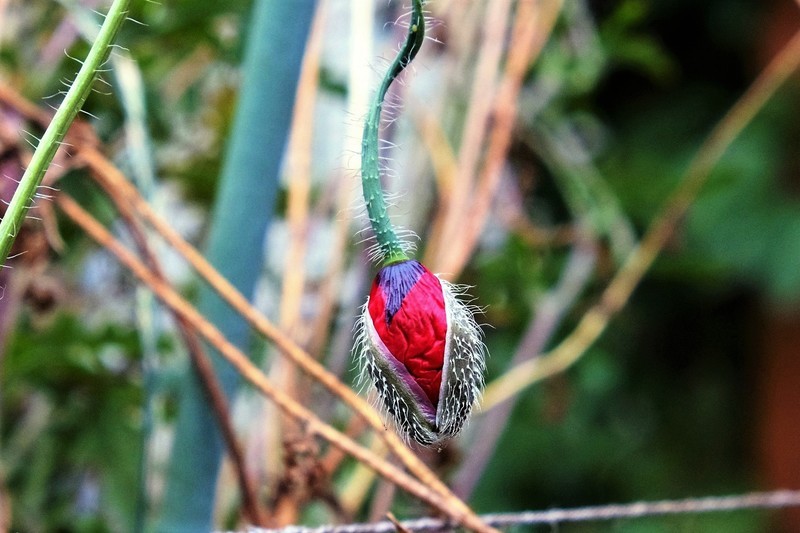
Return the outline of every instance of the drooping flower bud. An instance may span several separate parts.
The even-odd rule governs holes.
[[[485,364],[485,348],[471,309],[458,299],[458,291],[446,281],[440,279],[417,261],[407,260],[385,265],[377,274],[358,326],[356,348],[364,370],[376,387],[383,408],[393,417],[400,432],[423,445],[434,445],[457,434],[465,423],[482,387]]]

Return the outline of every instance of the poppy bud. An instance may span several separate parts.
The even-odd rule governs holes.
[[[456,288],[433,274],[416,260],[406,260],[384,266],[377,274],[357,328],[357,350],[365,373],[375,385],[383,407],[394,419],[400,432],[421,444],[430,446],[456,435],[465,423],[482,387],[485,364],[485,347],[470,307],[459,300]]]

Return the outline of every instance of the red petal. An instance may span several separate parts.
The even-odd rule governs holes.
[[[422,266],[424,272],[404,298],[399,310],[394,314],[391,323],[387,323],[385,309],[387,298],[383,291],[391,291],[392,287],[379,285],[377,281],[373,283],[368,308],[377,333],[393,356],[404,365],[430,400],[435,408],[438,404],[444,360],[447,329],[447,321],[442,287],[438,278]]]

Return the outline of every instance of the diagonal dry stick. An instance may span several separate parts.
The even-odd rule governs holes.
[[[478,531],[496,531],[481,522],[472,509],[460,499],[392,432],[386,431],[382,420],[374,408],[313,358],[257,310],[193,247],[188,243],[157,214],[119,170],[104,157],[90,142],[78,138],[69,140],[76,148],[76,156],[90,167],[95,177],[108,181],[107,186],[117,188],[122,196],[130,201],[136,213],[141,216],[192,265],[201,277],[258,332],[273,342],[283,354],[316,379],[360,415],[386,443],[390,450],[412,474],[428,487],[440,495],[447,505],[465,518],[465,524],[472,523],[469,527]],[[48,115],[6,86],[0,85],[0,100],[8,103],[30,119],[46,123]]]
[[[242,496],[242,512],[252,524],[267,525],[265,511],[258,503],[256,486],[245,466],[244,455],[236,438],[230,418],[227,400],[204,350],[197,337],[185,320],[176,317],[177,328],[183,340],[220,429],[236,473],[240,491]],[[158,261],[148,244],[147,240],[128,203],[121,199],[117,189],[109,188],[106,192],[119,211],[122,218],[128,228],[135,245],[153,273],[161,279],[166,280]],[[0,101],[13,108],[29,119],[46,126],[50,119],[50,114],[31,104],[5,86],[0,85]],[[79,129],[78,135],[90,132]]]
[[[576,362],[604,331],[611,319],[627,302],[633,291],[674,232],[676,227],[687,212],[716,165],[735,139],[774,93],[800,66],[800,32],[797,32],[783,49],[778,53],[744,94],[715,127],[698,151],[677,188],[653,221],[639,244],[632,252],[602,295],[600,301],[586,312],[574,331],[551,351],[512,368],[488,385],[484,395],[483,410],[487,411],[536,382],[563,371]]]
[[[253,525],[267,526],[267,517],[263,508],[258,503],[256,484],[246,467],[243,450],[236,436],[230,416],[229,404],[209,358],[192,327],[182,316],[175,316],[179,332],[184,341],[195,371],[219,426],[234,468],[242,497],[242,509],[245,516]],[[155,276],[165,283],[168,283],[158,260],[149,245],[143,229],[139,224],[130,206],[120,195],[120,191],[112,188],[106,188],[106,193],[115,205],[128,229],[136,247],[144,258],[145,263]]]
[[[86,146],[79,149],[78,157],[92,169],[97,178],[108,181],[107,186],[118,188],[131,203],[137,212],[189,262],[203,279],[257,331],[273,342],[279,350],[353,409],[383,438],[389,448],[412,474],[443,497],[448,504],[466,516],[477,517],[471,509],[451,492],[444,484],[394,433],[387,431],[380,416],[368,403],[315,360],[255,308],[222,276],[210,265],[200,253],[180,236],[159,216],[152,209],[133,186],[125,179],[124,175],[93,147]]]
[[[531,0],[520,0],[517,6],[503,74],[491,101],[492,125],[481,129],[486,137],[486,150],[478,178],[469,198],[465,198],[457,219],[455,232],[447,233],[442,237],[452,239],[449,245],[443,247],[435,264],[437,270],[456,276],[464,268],[477,244],[488,217],[512,140],[513,130],[517,117],[517,102],[528,69],[538,56],[551,32],[564,0],[535,1]],[[473,155],[472,163],[476,169],[479,161]],[[460,166],[459,172],[476,172]]]
[[[443,202],[432,225],[438,231],[427,245],[424,263],[433,266],[434,271],[455,274],[447,265],[451,243],[458,242],[462,230],[463,220],[467,217],[474,186],[475,176],[497,92],[497,71],[502,59],[509,17],[512,7],[511,0],[497,0],[493,2],[478,3],[484,10],[476,13],[482,32],[475,58],[475,66],[466,116],[461,131],[461,142],[457,159],[458,169],[458,179],[453,182],[447,198]]]
[[[57,200],[58,206],[95,241],[109,251],[142,282],[148,286],[154,293],[172,312],[186,320],[202,336],[219,351],[222,356],[249,382],[287,414],[297,420],[310,435],[318,435],[371,468],[406,491],[432,506],[464,526],[479,532],[497,532],[484,523],[470,510],[467,514],[459,506],[453,505],[453,500],[460,502],[456,497],[447,498],[422,482],[418,481],[354,441],[320,419],[311,411],[274,386],[272,382],[237,348],[226,339],[217,328],[201,315],[167,283],[156,276],[126,248],[121,244],[93,217],[63,192]]]

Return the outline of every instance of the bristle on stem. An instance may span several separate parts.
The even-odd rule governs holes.
[[[370,107],[362,136],[361,173],[363,195],[369,220],[375,236],[378,256],[383,264],[389,264],[408,259],[406,246],[391,222],[387,209],[387,204],[381,182],[381,176],[379,150],[379,130],[384,100],[390,86],[397,77],[412,61],[421,47],[425,37],[425,21],[422,10],[422,0],[413,0],[411,17],[406,40],[385,75]]]

